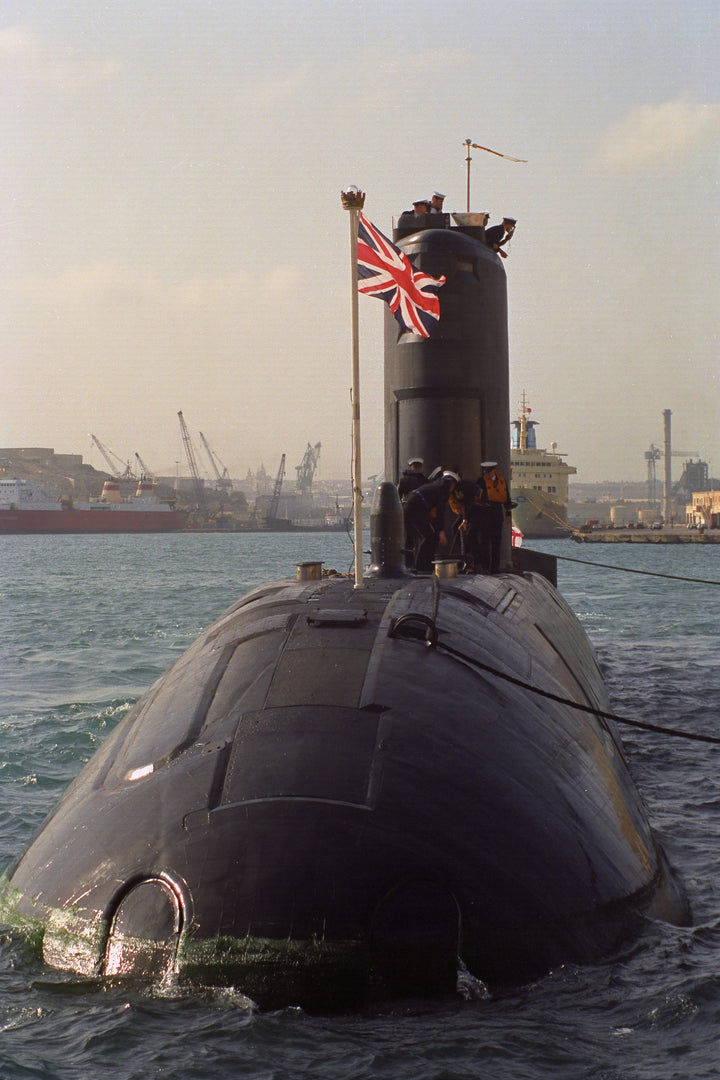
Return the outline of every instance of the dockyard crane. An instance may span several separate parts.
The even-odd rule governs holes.
[[[266,520],[271,521],[277,519],[280,498],[285,470],[286,454],[283,452],[275,482],[269,511]]]
[[[217,490],[228,493],[232,490],[232,481],[227,468],[219,458],[215,452],[210,446],[202,431],[200,431],[199,435],[205,449],[213,471],[215,473]],[[223,468],[221,473],[219,466]]]
[[[652,443],[649,450],[645,452],[645,456],[648,472],[647,476],[648,492],[648,501],[653,507],[657,502],[656,483],[657,485],[656,468],[656,464],[662,455],[662,451]]]
[[[651,505],[655,506],[657,502],[657,488],[656,465],[657,461],[664,456],[664,450],[651,443],[649,450],[645,452],[644,456],[647,462],[648,470],[648,500]],[[680,450],[670,450],[670,457],[683,457],[687,459],[701,456],[698,451]]]
[[[137,461],[141,471],[141,478],[154,479],[154,474],[150,470],[141,457],[138,452],[135,452],[135,457]]]
[[[199,473],[196,457],[190,434],[183,416],[182,411],[178,411],[178,416],[183,443],[190,472],[195,496],[198,506],[204,509],[205,505],[205,500],[204,485]]]
[[[112,475],[119,479],[136,479],[128,461],[126,462],[113,452],[94,435],[91,432],[90,437],[93,442],[100,451],[107,464]]]
[[[309,442],[306,450],[300,465],[296,466],[297,478],[297,490],[302,496],[306,496],[310,494],[314,475],[319,457],[321,447],[321,443],[319,442],[312,446]]]

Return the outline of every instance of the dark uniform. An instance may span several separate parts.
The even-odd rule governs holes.
[[[502,224],[485,230],[484,237],[485,242],[498,254],[505,259],[508,254],[500,249],[512,239],[516,225],[516,220],[511,218],[503,218]]]
[[[414,556],[414,566],[417,571],[432,571],[432,564],[440,538],[440,533],[444,531],[444,516],[448,499],[457,481],[457,476],[445,474],[442,478],[422,485],[409,493],[404,502],[406,532],[410,540]]]
[[[428,479],[422,471],[413,469],[410,467],[403,470],[398,486],[398,493],[402,500],[412,491],[424,484],[428,483]]]
[[[416,222],[420,218],[424,218],[426,214],[430,214],[430,204],[429,200],[418,200],[413,202],[413,209],[403,211],[398,222],[398,227],[411,221]]]
[[[511,520],[512,503],[507,483],[494,462],[484,462],[480,465],[483,471],[482,475],[478,480],[478,485],[484,485],[488,501],[489,524],[488,529],[489,563],[489,573],[495,573],[499,571],[500,565],[503,526],[506,519]]]
[[[409,494],[421,485],[429,482],[422,469],[422,458],[411,458],[408,463],[408,468],[404,469],[398,484],[398,493],[403,503]],[[410,568],[414,565],[413,542],[413,536],[410,531],[406,519],[405,526],[404,554],[406,567]],[[417,464],[420,468],[412,468]]]
[[[488,572],[490,563],[489,546],[489,529],[491,514],[490,505],[484,483],[467,480],[460,480],[448,500],[449,511],[455,515],[456,538],[453,542],[453,548],[458,542],[468,571],[481,572]]]

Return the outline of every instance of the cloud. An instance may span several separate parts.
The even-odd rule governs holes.
[[[0,60],[4,65],[8,60],[28,58],[34,60],[38,59],[39,51],[37,44],[31,31],[23,26],[15,26],[0,30]]]
[[[417,51],[393,45],[381,47],[361,56],[357,84],[350,106],[355,113],[359,110],[373,114],[387,113],[389,101],[396,109],[400,99],[415,110],[420,107],[424,93],[418,90],[417,81],[408,77],[408,72],[432,72],[436,83],[441,86],[446,79],[464,74],[476,62],[470,52],[459,48],[441,47],[431,50]],[[346,69],[338,64],[336,70],[341,80],[346,78]]]
[[[235,96],[235,105],[244,109],[251,108],[267,108],[293,101],[311,85],[311,70],[309,64],[301,64],[278,75],[258,77],[249,77],[246,85],[240,88]]]
[[[702,104],[682,98],[656,106],[646,105],[638,107],[602,134],[597,151],[589,164],[602,171],[627,174],[642,168],[672,169],[720,140],[720,104]]]
[[[78,51],[62,47],[52,48],[45,44],[30,26],[17,25],[0,30],[0,76],[12,78],[14,84],[49,89],[56,93],[73,94],[112,77],[120,68],[120,62],[113,58],[96,59],[81,55]]]
[[[295,295],[302,280],[299,266],[287,264],[274,267],[263,277],[243,271],[228,275],[197,275],[173,282],[151,272],[137,272],[131,267],[112,260],[100,260],[50,276],[35,276],[22,279],[8,287],[16,296],[61,307],[80,307],[119,303],[148,303],[168,309],[207,311],[233,303],[246,303],[251,296],[253,304]]]
[[[248,303],[250,298],[253,304],[265,301],[273,302],[283,297],[289,297],[296,293],[301,279],[299,267],[287,264],[274,267],[263,277],[253,273],[241,271],[235,274],[222,276],[208,275],[194,276],[174,285],[167,283],[161,285],[154,279],[146,284],[154,293],[153,299],[169,307],[176,306],[201,310],[231,304]],[[145,284],[141,282],[139,287],[143,293],[147,292]]]

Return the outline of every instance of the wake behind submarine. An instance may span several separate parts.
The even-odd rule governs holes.
[[[150,689],[90,760],[4,881],[5,920],[39,932],[47,964],[86,976],[130,976],[235,986],[263,1007],[348,1008],[379,997],[454,992],[459,963],[492,987],[534,978],[560,962],[598,960],[639,930],[644,916],[684,923],[688,909],[648,822],[615,731],[608,722],[571,704],[608,710],[602,677],[582,627],[545,575],[528,567],[533,554],[521,551],[515,568],[506,543],[503,572],[492,575],[409,574],[404,568],[402,510],[395,485],[383,482],[376,493],[371,520],[372,566],[361,589],[349,578],[321,578],[309,567],[295,579],[267,583],[235,602]],[[386,312],[385,359],[386,476],[395,477],[412,453],[476,476],[479,462],[492,455],[509,476],[507,288],[503,262],[484,241],[482,227],[435,214],[395,229],[395,240],[421,270],[448,279],[440,293],[441,319],[431,338],[401,332]],[[560,703],[527,690],[528,684],[567,700]]]

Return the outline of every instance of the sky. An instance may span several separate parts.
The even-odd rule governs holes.
[[[234,478],[263,466],[274,475],[284,452],[291,471],[309,444],[322,443],[317,479],[351,477],[351,364],[349,222],[339,191],[354,183],[367,193],[365,213],[385,233],[410,202],[440,188],[449,211],[466,209],[466,139],[527,161],[526,165],[472,150],[470,208],[519,220],[507,261],[512,413],[526,391],[542,446],[556,442],[583,482],[644,479],[649,445],[663,446],[663,409],[672,409],[673,447],[701,455],[720,476],[720,6],[712,0],[444,0],[355,0],[154,0],[150,5],[132,0],[4,0],[0,14],[0,446],[48,446],[106,468],[90,433],[125,460],[138,452],[154,473],[186,472],[177,413],[181,409],[198,448],[200,430]],[[359,297],[363,476],[383,473],[382,302]]]

